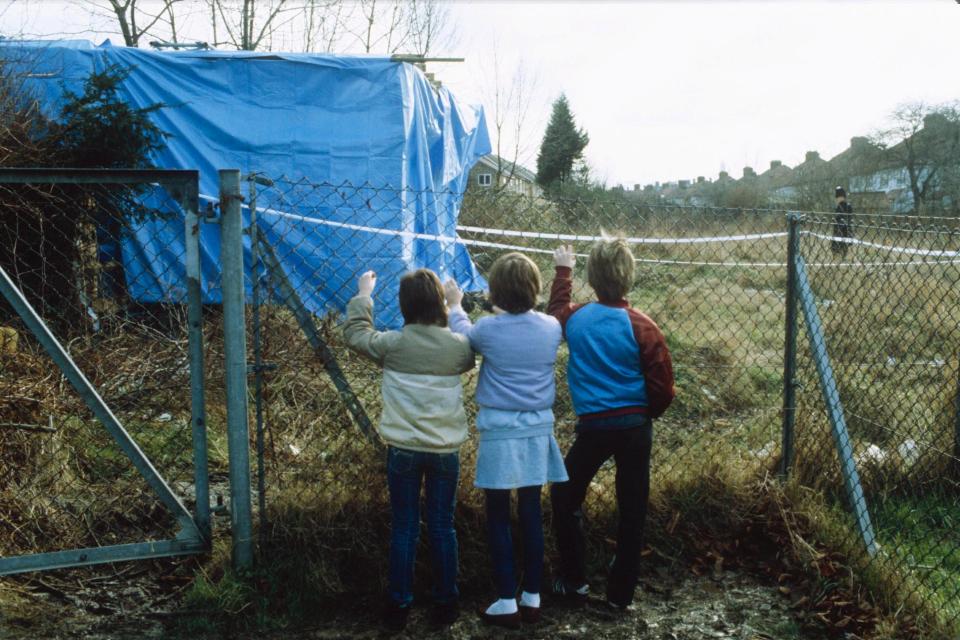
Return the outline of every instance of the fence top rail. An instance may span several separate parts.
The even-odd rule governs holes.
[[[86,169],[64,168],[0,168],[0,184],[22,184],[26,183],[41,184],[139,184],[150,182],[196,184],[199,179],[199,171],[195,170],[131,169]]]

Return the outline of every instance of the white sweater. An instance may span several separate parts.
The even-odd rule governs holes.
[[[348,305],[344,334],[348,346],[384,367],[382,389],[383,407],[379,428],[380,435],[388,444],[404,449],[440,453],[455,452],[467,437],[467,421],[463,406],[463,390],[459,375],[475,365],[475,356],[466,337],[453,333],[446,327],[413,324],[407,325],[400,331],[377,332],[373,326],[373,303],[369,296],[355,296]]]

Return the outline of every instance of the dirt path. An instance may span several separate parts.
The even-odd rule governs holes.
[[[423,612],[414,612],[406,631],[395,637],[401,640],[431,640],[445,638],[456,640],[505,638],[556,639],[593,638],[607,640],[647,639],[666,640],[775,640],[811,639],[816,636],[803,634],[790,614],[788,601],[773,586],[761,584],[754,578],[741,574],[728,573],[718,580],[692,577],[679,581],[659,578],[646,581],[644,593],[639,596],[631,610],[624,614],[612,612],[598,599],[592,600],[583,608],[573,609],[544,602],[543,619],[538,626],[517,632],[501,631],[484,626],[473,612],[481,602],[467,602],[460,620],[448,630],[432,630]],[[270,637],[327,640],[346,638],[381,638],[384,634],[368,621],[360,621],[343,616],[296,635],[285,633],[271,636],[251,635],[246,639]]]
[[[453,640],[511,638],[553,639],[594,638],[605,640],[634,639],[676,640],[810,640],[821,635],[803,633],[789,610],[789,601],[779,593],[776,585],[767,584],[750,575],[728,570],[718,577],[672,576],[662,569],[646,577],[633,607],[626,613],[613,613],[598,599],[592,599],[585,607],[573,609],[545,600],[541,624],[516,633],[484,627],[474,612],[486,602],[466,598],[460,620],[447,630],[432,629],[423,610],[415,609],[406,630],[396,640]],[[151,639],[197,635],[176,633],[170,622],[183,618],[170,599],[155,607],[145,604],[142,591],[128,603],[121,593],[89,600],[96,605],[87,607],[81,599],[64,599],[48,594],[31,603],[29,620],[0,612],[0,639],[83,638],[94,640],[125,638]],[[350,610],[341,607],[305,629],[268,632],[214,633],[211,637],[234,637],[250,640],[290,638],[323,640],[386,637],[377,624],[375,603],[366,602]]]

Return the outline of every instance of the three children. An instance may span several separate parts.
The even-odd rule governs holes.
[[[345,336],[349,346],[384,366],[383,405],[380,433],[389,446],[387,470],[393,516],[387,625],[403,629],[412,599],[413,566],[419,527],[420,484],[426,479],[427,522],[435,577],[433,619],[443,625],[457,619],[457,549],[452,517],[459,469],[458,447],[467,436],[459,375],[474,366],[474,352],[483,355],[476,398],[480,408],[476,422],[479,439],[475,485],[485,491],[488,537],[499,599],[480,614],[490,624],[511,628],[538,621],[544,555],[540,489],[549,481],[561,570],[553,588],[554,594],[579,600],[588,596],[580,508],[590,483],[604,461],[613,456],[617,464],[616,487],[619,516],[617,551],[608,582],[607,603],[624,610],[633,599],[648,497],[652,425],[674,398],[672,366],[663,335],[652,319],[630,307],[624,297],[633,285],[634,260],[625,239],[605,239],[595,244],[587,264],[588,280],[599,301],[583,305],[571,305],[573,253],[567,246],[555,251],[556,272],[547,315],[534,311],[541,286],[540,272],[532,261],[516,252],[497,259],[489,275],[490,296],[497,314],[472,323],[461,308],[462,292],[450,281],[442,289],[435,273],[421,269],[401,279],[400,306],[406,323],[402,331],[376,332],[372,324],[373,272],[361,276],[358,295],[349,302]],[[577,417],[577,437],[564,462],[553,433],[554,371],[557,349],[565,336],[569,347],[568,381]],[[523,579],[519,607],[510,525],[510,493],[516,489],[523,550]]]

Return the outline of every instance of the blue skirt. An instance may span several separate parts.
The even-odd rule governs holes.
[[[508,411],[481,407],[477,420],[479,443],[476,464],[476,475],[475,486],[484,489],[512,489],[521,487],[543,485],[549,482],[562,482],[568,479],[561,452],[553,434],[553,415],[551,410],[531,411]]]

